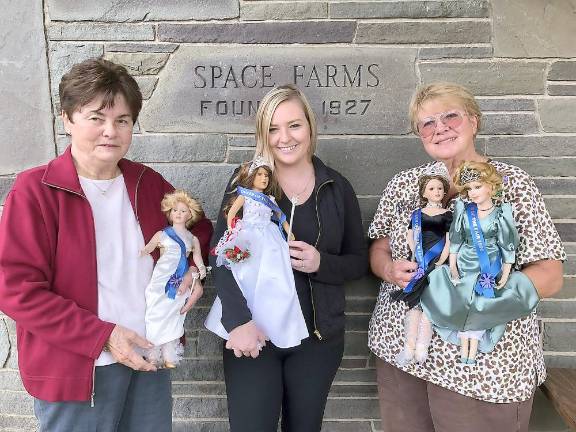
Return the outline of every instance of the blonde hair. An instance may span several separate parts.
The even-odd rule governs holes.
[[[309,124],[310,132],[310,139],[309,158],[315,153],[317,142],[317,126],[314,113],[305,95],[294,85],[288,84],[273,89],[265,95],[260,104],[256,116],[256,129],[255,133],[256,145],[255,156],[262,156],[270,165],[274,170],[274,157],[269,145],[269,130],[273,115],[279,105],[283,102],[290,100],[296,100],[300,103]]]
[[[461,106],[468,116],[476,118],[477,126],[475,135],[477,135],[481,128],[482,113],[474,96],[466,87],[454,83],[444,82],[437,82],[425,85],[418,88],[412,98],[409,107],[409,114],[412,130],[416,134],[418,134],[417,126],[418,122],[418,113],[426,102],[439,99],[444,99],[452,101]]]
[[[453,180],[457,190],[460,194],[461,197],[466,198],[469,190],[468,183],[462,183],[460,177],[463,170],[472,170],[477,171],[480,175],[479,182],[489,184],[492,188],[492,197],[496,198],[501,194],[503,181],[502,177],[491,164],[485,162],[463,161],[458,167],[454,175]]]
[[[200,204],[186,192],[183,190],[177,190],[165,194],[161,202],[161,210],[166,216],[169,222],[173,223],[170,215],[171,211],[175,207],[177,203],[182,203],[188,207],[191,213],[191,217],[186,222],[186,227],[190,228],[199,220],[204,216],[204,212]]]
[[[425,189],[428,183],[432,180],[437,180],[441,182],[444,188],[445,197],[448,192],[450,188],[450,184],[445,176],[437,174],[432,175],[424,175],[419,178],[418,185],[418,189],[420,202],[420,206],[423,207],[429,202],[424,196]]]

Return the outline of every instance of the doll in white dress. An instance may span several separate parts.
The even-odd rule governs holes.
[[[276,203],[273,193],[279,189],[272,175],[272,170],[263,159],[257,158],[254,162],[242,165],[236,180],[236,193],[226,211],[228,229],[219,241],[214,252],[217,256],[217,265],[224,265],[229,268],[248,305],[255,323],[277,347],[284,348],[296,346],[309,335],[297,295],[286,236],[293,238],[286,218]],[[218,296],[204,324],[208,329],[225,339],[230,337],[221,323],[222,305]],[[236,215],[242,209],[242,219],[236,219]]]
[[[187,296],[190,292],[182,294],[178,293],[180,284],[189,267],[188,258],[191,252],[194,263],[200,272],[194,276],[194,283],[198,277],[204,278],[206,274],[206,268],[203,263],[199,241],[188,229],[203,216],[201,205],[184,191],[178,190],[165,195],[161,203],[161,208],[171,225],[156,233],[140,253],[143,255],[148,254],[158,247],[160,251],[160,257],[156,264],[150,281],[145,291],[146,303],[145,321],[146,325],[146,339],[156,346],[145,354],[148,359],[159,367],[174,368],[180,361],[184,350],[179,340],[184,333],[184,322],[186,315],[180,312],[186,302]]]

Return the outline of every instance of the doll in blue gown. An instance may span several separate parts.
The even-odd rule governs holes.
[[[421,299],[422,309],[434,325],[434,329],[443,339],[461,346],[461,363],[474,364],[477,352],[491,352],[504,333],[507,322],[530,314],[538,304],[539,297],[535,288],[529,278],[519,271],[512,271],[519,239],[510,203],[498,203],[495,199],[502,191],[502,178],[491,164],[476,162],[463,162],[456,172],[454,182],[462,197],[468,199],[468,204],[461,199],[456,201],[453,219],[449,234],[450,248],[449,265],[443,265],[430,273],[429,278],[430,289],[423,292]]]

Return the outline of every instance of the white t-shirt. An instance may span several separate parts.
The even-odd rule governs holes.
[[[123,175],[110,180],[96,180],[79,177],[82,188],[91,206],[94,220],[96,243],[98,294],[98,317],[105,321],[121,325],[145,337],[145,289],[150,280],[153,269],[153,260],[149,254],[141,258],[138,253],[145,246],[143,235],[132,208],[126,188]],[[110,353],[102,352],[94,365],[103,366],[116,362]]]

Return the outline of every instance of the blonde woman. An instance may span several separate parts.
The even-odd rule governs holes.
[[[367,249],[364,239],[358,202],[350,184],[342,175],[322,163],[314,154],[316,146],[316,125],[313,113],[304,95],[295,86],[284,86],[272,90],[263,98],[256,116],[256,156],[262,157],[273,170],[283,193],[278,205],[285,215],[291,215],[292,230],[297,240],[288,242],[290,257],[299,304],[310,336],[294,347],[282,349],[275,346],[253,320],[245,299],[231,272],[224,267],[215,267],[215,258],[211,258],[216,288],[222,304],[222,324],[229,334],[223,353],[231,432],[258,431],[275,431],[282,411],[282,430],[290,432],[320,432],[326,399],[343,354],[344,342],[344,314],[345,296],[343,283],[364,276],[367,269]],[[213,239],[213,246],[226,229],[226,218],[221,211]],[[228,192],[224,197],[222,209],[229,200]],[[276,287],[272,284],[267,288],[273,291]],[[235,189],[232,183],[226,191]]]

